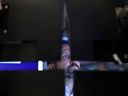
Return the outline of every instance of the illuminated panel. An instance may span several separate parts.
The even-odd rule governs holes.
[[[21,64],[21,61],[3,61],[1,62],[0,63],[1,64]]]
[[[38,72],[38,62],[35,61],[31,62],[24,62],[18,61],[14,61],[8,62],[10,61],[6,61],[4,62],[0,62],[0,70],[10,71],[13,70],[11,71],[16,70],[37,70]]]

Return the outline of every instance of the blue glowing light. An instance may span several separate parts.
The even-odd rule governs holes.
[[[28,62],[14,61],[3,61],[5,62],[0,62],[0,70],[10,71],[13,70],[11,71],[16,70],[37,70],[38,72],[38,62],[34,61],[35,62]]]

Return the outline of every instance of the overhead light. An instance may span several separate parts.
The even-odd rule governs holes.
[[[64,41],[68,41],[69,40],[68,37],[65,36],[61,39]]]

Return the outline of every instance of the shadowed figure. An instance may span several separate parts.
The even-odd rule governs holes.
[[[80,62],[78,61],[72,61],[71,58],[70,54],[71,56],[70,48],[69,44],[65,44],[67,43],[63,44],[62,43],[61,55],[61,59],[59,60],[53,60],[53,61],[49,63],[48,68],[50,70],[65,70],[65,95],[68,96],[73,96],[73,85],[74,87],[73,83],[74,79],[73,81],[73,72],[80,69]]]

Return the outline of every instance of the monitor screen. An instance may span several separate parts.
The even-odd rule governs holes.
[[[116,18],[115,5],[113,1],[111,0],[68,0],[67,3],[69,19],[69,26],[71,47],[72,58],[76,60],[93,60],[93,42],[96,41],[113,41],[116,37],[117,33],[116,26]]]
[[[60,54],[61,40],[61,34],[60,29],[61,23],[62,5],[62,1],[60,0],[26,0],[9,0],[8,2],[9,6],[8,25],[8,34],[5,35],[6,42],[7,41],[25,41],[29,42],[33,41],[36,42],[35,46],[37,47],[33,48],[36,54],[38,59],[43,59],[48,60],[52,58],[52,57]]]

